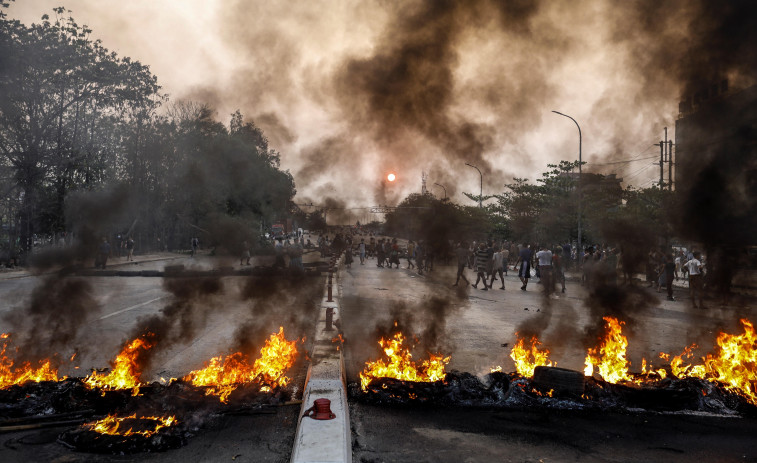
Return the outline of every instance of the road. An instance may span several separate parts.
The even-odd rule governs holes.
[[[353,462],[417,461],[454,462],[512,461],[516,462],[599,461],[757,461],[757,423],[754,419],[682,414],[664,414],[639,411],[605,412],[578,410],[500,410],[454,407],[393,407],[369,405],[353,398],[349,404],[353,437]],[[568,282],[566,293],[549,300],[542,297],[540,285],[532,281],[527,291],[519,291],[520,283],[512,273],[505,278],[506,290],[481,291],[468,287],[452,287],[454,268],[441,266],[422,276],[406,269],[377,268],[373,259],[364,266],[357,261],[339,272],[338,287],[345,344],[343,350],[348,381],[355,381],[365,362],[379,357],[378,337],[395,332],[394,321],[421,347],[414,358],[420,361],[430,349],[450,356],[449,369],[482,376],[495,366],[514,371],[509,353],[518,333],[537,333],[558,366],[582,370],[587,336],[603,324],[597,321],[598,309],[585,301],[597,299],[575,282]],[[283,462],[289,459],[299,407],[280,407],[270,414],[222,417],[197,433],[185,447],[164,453],[127,456],[102,456],[73,452],[54,442],[61,429],[3,434],[0,461],[76,461],[89,462],[132,461],[248,461]],[[227,352],[244,321],[265,314],[265,320],[295,320],[307,332],[307,310],[292,303],[291,291],[282,291],[274,284],[254,288],[262,297],[256,302],[242,296],[250,291],[244,277],[221,277],[222,291],[196,299],[187,314],[193,330],[156,356],[144,380],[177,377],[202,366],[210,357]],[[78,330],[80,353],[64,375],[106,366],[142,320],[159,314],[184,293],[164,285],[162,277],[84,277],[90,284],[93,304]],[[720,327],[738,331],[738,316],[754,318],[754,306],[718,306],[706,311],[691,311],[685,292],[677,291],[678,302],[669,302],[643,290],[614,300],[628,324],[623,329],[629,340],[629,358],[634,369],[643,359],[656,359],[659,352],[678,352],[692,342],[711,343]],[[0,317],[28,309],[33,292],[50,284],[45,277],[21,276],[0,280]],[[197,265],[207,268],[239,264],[200,257],[194,260],[185,257],[138,263],[134,268],[153,270],[169,265]],[[302,388],[304,371],[294,372],[295,386]]]
[[[244,329],[254,325],[269,333],[277,332],[279,324],[297,328],[298,333],[284,331],[288,339],[298,339],[313,333],[314,313],[312,306],[301,301],[296,288],[311,286],[302,281],[264,283],[259,287],[248,277],[218,277],[214,290],[205,295],[195,289],[201,286],[195,279],[187,279],[186,283],[166,285],[163,278],[147,277],[74,277],[61,280],[52,274],[37,276],[17,272],[0,276],[0,320],[4,320],[2,332],[10,327],[6,317],[12,314],[22,314],[24,319],[42,311],[45,319],[55,322],[42,324],[74,335],[68,348],[59,354],[68,359],[76,347],[77,355],[72,362],[64,362],[58,374],[83,377],[95,368],[105,368],[126,342],[131,340],[147,318],[173,319],[166,341],[142,376],[143,383],[182,376],[193,370],[201,368],[214,356],[230,353],[245,333]],[[276,408],[265,413],[236,416],[220,416],[208,421],[184,447],[165,453],[128,456],[101,456],[74,452],[55,442],[63,428],[0,434],[5,445],[0,447],[0,462],[63,461],[71,462],[140,461],[169,462],[190,461],[285,462],[290,458],[300,407],[295,404]],[[128,264],[112,260],[111,264],[124,264],[110,267],[125,270],[163,270],[166,265],[183,265],[187,268],[206,269],[237,265],[238,261],[222,261],[201,255],[193,259],[188,257],[164,256]],[[35,294],[51,293],[58,281],[84,281],[88,286],[86,300],[92,304],[33,304]],[[306,375],[307,362],[302,360],[296,370],[290,372],[292,390],[301,393]],[[61,317],[78,320],[73,331],[69,323],[59,323]],[[68,293],[52,293],[60,301],[74,296]],[[299,346],[300,352],[313,348],[307,341]],[[281,296],[259,297],[271,291],[280,292]],[[322,281],[318,278],[316,291],[320,294]],[[39,335],[47,336],[44,329]]]
[[[364,403],[353,398],[350,403],[350,417],[353,429],[353,462],[557,462],[570,461],[593,462],[620,461],[624,462],[757,461],[756,419],[637,412],[603,412],[575,410],[499,410],[452,407],[383,407]],[[482,376],[498,365],[505,371],[515,371],[509,353],[519,331],[538,332],[545,347],[552,351],[550,358],[562,367],[583,371],[587,335],[603,324],[595,319],[601,311],[586,302],[590,296],[580,284],[568,281],[566,293],[550,300],[543,298],[541,285],[532,282],[524,292],[512,271],[505,279],[506,289],[478,290],[469,286],[453,288],[454,268],[444,266],[422,276],[411,270],[378,268],[373,260],[364,265],[356,263],[341,272],[340,285],[348,381],[355,381],[366,361],[380,359],[379,336],[392,332],[395,319],[409,337],[420,334],[418,344],[423,345],[422,333],[438,333],[432,345],[450,358],[449,369]],[[705,347],[713,343],[719,326],[740,332],[739,315],[754,318],[754,307],[717,307],[708,311],[692,311],[685,291],[676,291],[677,302],[668,301],[645,288],[613,301],[624,309],[616,307],[629,323],[623,329],[629,340],[629,360],[637,372],[642,358],[656,360],[659,352],[678,352],[695,340]],[[427,356],[420,348],[413,359],[419,361]],[[436,298],[446,301],[446,308]]]

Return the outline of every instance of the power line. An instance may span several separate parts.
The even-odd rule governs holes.
[[[658,146],[657,144],[650,144],[647,148],[628,159],[598,164],[594,163],[591,165],[598,166],[611,165],[615,164],[635,162],[635,161],[655,158],[658,156],[656,156],[645,158],[638,158],[647,152],[652,148]]]
[[[641,173],[645,170],[651,167],[656,166],[656,164],[652,163],[651,163],[639,169],[635,172],[629,176],[626,177],[625,180],[627,182]]]
[[[601,166],[612,165],[616,164],[629,163],[643,160],[654,159],[658,157],[659,156],[652,156],[648,157],[634,159],[610,162],[599,164],[591,164],[594,166]]]

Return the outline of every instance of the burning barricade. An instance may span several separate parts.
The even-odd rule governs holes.
[[[703,357],[701,364],[688,364],[683,360],[692,358],[694,346],[687,347],[682,354],[672,358],[667,354],[661,354],[659,358],[670,362],[667,366],[652,370],[644,359],[640,373],[632,373],[627,358],[628,339],[622,334],[623,322],[613,317],[605,317],[605,333],[596,346],[587,350],[584,372],[562,369],[549,359],[549,352],[536,337],[518,339],[510,353],[516,369],[516,373],[506,374],[498,366],[482,378],[465,373],[434,370],[434,376],[421,374],[426,366],[441,358],[445,367],[449,362],[450,356],[433,355],[418,368],[412,361],[410,353],[402,344],[404,336],[400,334],[389,340],[382,339],[379,343],[388,360],[369,361],[360,376],[360,386],[350,386],[351,396],[357,400],[379,404],[425,404],[508,407],[517,408],[531,406],[584,409],[640,409],[658,411],[701,411],[722,414],[742,414],[755,415],[757,411],[757,341],[752,323],[745,319],[740,320],[745,330],[742,334],[719,333],[713,352]]]
[[[286,375],[298,359],[297,340],[288,341],[281,326],[278,332],[270,335],[255,361],[240,352],[211,359],[205,368],[191,372],[180,380],[148,383],[143,381],[143,354],[157,344],[153,335],[147,334],[128,342],[112,362],[109,372],[95,372],[84,378],[59,378],[50,361],[43,362],[35,368],[25,362],[18,366],[9,355],[9,336],[5,335],[0,363],[0,414],[6,419],[0,422],[0,432],[68,424],[81,424],[59,435],[59,442],[77,450],[100,453],[128,453],[160,451],[181,446],[204,425],[227,413],[252,412],[289,401],[293,392],[285,388],[291,379]]]

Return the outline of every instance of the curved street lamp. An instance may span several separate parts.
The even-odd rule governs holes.
[[[576,124],[579,134],[579,168],[578,191],[578,240],[577,259],[580,259],[582,249],[582,240],[581,217],[582,186],[581,182],[582,176],[582,137],[580,125],[578,123],[573,117],[554,110],[552,112],[570,119]]]
[[[482,174],[479,168],[475,166],[468,163],[465,163],[465,165],[475,168],[479,173],[480,175],[480,187],[479,204],[479,208],[483,207],[482,206],[482,195],[483,197],[482,190]]]
[[[434,185],[441,187],[444,191],[444,200],[448,199],[447,198],[446,188],[442,185],[438,183],[434,183]]]

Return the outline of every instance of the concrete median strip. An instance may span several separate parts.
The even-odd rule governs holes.
[[[330,325],[330,320],[339,320],[339,297],[334,293],[330,302],[328,296],[324,296],[321,307],[313,342],[313,349],[310,366],[303,396],[303,403],[301,411],[291,459],[292,463],[338,462],[347,463],[352,461],[351,446],[351,437],[342,352],[337,329]],[[316,419],[311,416],[303,416],[314,404],[317,399],[328,399],[333,419]]]

